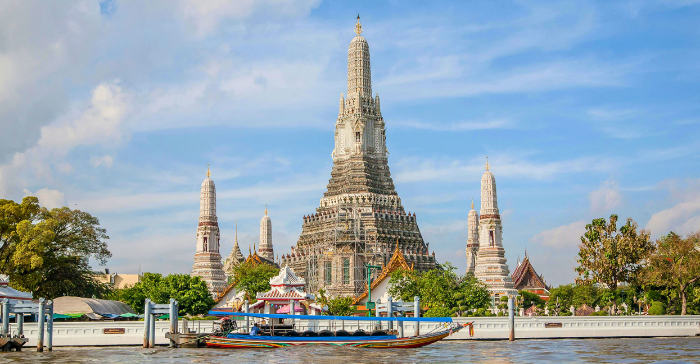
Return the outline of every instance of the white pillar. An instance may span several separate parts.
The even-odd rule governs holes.
[[[149,342],[148,344],[149,338],[150,323],[151,315],[151,310],[150,299],[146,299],[145,301],[144,316],[144,331],[143,348],[148,348],[149,346]]]
[[[389,296],[387,302],[387,317],[389,318],[393,317],[393,303],[392,298],[393,297]],[[389,320],[388,323],[388,328],[389,330],[393,330],[393,321]]]
[[[43,352],[44,331],[45,329],[44,325],[45,319],[45,305],[44,298],[39,298],[38,317],[38,333],[37,348],[37,352]]]
[[[48,351],[52,351],[53,328],[53,314],[54,310],[53,305],[53,301],[49,301],[48,308],[47,332],[47,347]]]
[[[5,298],[2,301],[2,335],[4,336],[6,335],[11,336],[9,332],[9,314],[10,308],[9,299]]]
[[[417,295],[414,298],[414,318],[419,318],[420,316],[420,299]],[[416,321],[415,324],[415,336],[419,336],[420,334],[420,321]]]
[[[246,333],[250,333],[250,317],[248,316],[246,316],[245,321],[245,327]],[[244,313],[249,313],[249,304],[248,300],[245,300],[243,305]]]
[[[511,296],[508,300],[508,312],[509,318],[508,322],[509,332],[509,341],[514,341],[514,318],[515,314],[514,309],[514,300]]]

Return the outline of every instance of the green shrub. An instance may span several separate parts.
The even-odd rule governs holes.
[[[651,306],[648,312],[650,316],[651,315],[664,315],[666,314],[666,310],[665,305],[661,302],[657,301],[653,301]]]
[[[427,317],[450,317],[453,315],[452,314],[448,308],[444,307],[432,307],[426,312],[424,316]]]
[[[597,312],[593,312],[590,316],[608,316],[608,315],[607,311],[603,310],[601,310]]]

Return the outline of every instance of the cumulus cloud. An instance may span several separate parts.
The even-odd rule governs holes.
[[[543,231],[533,237],[531,241],[542,245],[543,246],[559,249],[575,247],[580,243],[580,238],[585,231],[586,222],[583,219],[570,224]]]
[[[621,206],[623,202],[623,196],[617,182],[609,179],[601,184],[600,188],[589,193],[588,198],[590,203],[591,213],[598,214],[609,212],[613,209]]]
[[[105,155],[101,157],[94,156],[90,158],[90,163],[93,167],[97,167],[102,166],[109,168],[113,165],[114,158],[113,157],[108,155]]]
[[[700,180],[696,180],[691,182],[687,188],[679,190],[671,189],[671,200],[676,202],[674,205],[666,209],[654,213],[646,225],[646,229],[650,230],[654,236],[665,234],[671,231],[681,234],[689,233],[700,230]]]
[[[57,190],[47,189],[49,188],[43,188],[33,193],[25,188],[24,191],[25,196],[33,196],[37,197],[41,206],[51,209],[66,206],[67,202],[65,194]]]
[[[83,111],[76,115],[68,114],[51,124],[41,128],[41,137],[36,145],[21,153],[16,153],[9,164],[0,165],[0,195],[10,194],[13,189],[23,188],[39,180],[52,180],[52,171],[55,169],[63,173],[69,173],[73,171],[73,167],[62,159],[72,149],[78,146],[95,145],[113,146],[119,143],[124,135],[123,124],[126,116],[130,109],[129,96],[122,88],[115,84],[104,83],[97,86],[92,92],[90,101]],[[112,162],[103,159],[103,164]]]

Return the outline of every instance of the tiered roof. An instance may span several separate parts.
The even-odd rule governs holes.
[[[301,300],[305,300],[314,299],[314,296],[305,292],[300,288],[304,286],[305,282],[304,280],[296,276],[293,270],[287,266],[282,268],[277,276],[270,278],[270,284],[272,288],[267,292],[257,294],[256,299],[264,301],[278,301]]]
[[[390,260],[387,265],[385,265],[380,273],[374,280],[371,285],[371,289],[375,289],[381,282],[389,277],[391,273],[395,271],[400,269],[407,270],[413,270],[413,263],[410,267],[399,248],[397,242],[396,248]],[[367,284],[365,282],[365,291],[361,295],[354,297],[353,304],[359,303],[360,301],[368,296]]]
[[[281,267],[279,274],[277,276],[270,279],[270,285],[274,287],[277,286],[303,287],[306,283],[304,279],[297,276],[291,268],[285,265],[282,269]]]
[[[544,298],[549,296],[549,288],[541,275],[537,274],[528,257],[527,254],[521,263],[517,266],[512,275],[514,286],[518,291],[525,290],[538,294]]]

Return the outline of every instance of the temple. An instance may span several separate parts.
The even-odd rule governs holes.
[[[535,270],[530,261],[526,250],[524,259],[520,262],[518,264],[512,275],[514,287],[517,291],[527,291],[539,295],[543,300],[548,300],[550,295],[549,287],[546,283],[542,275],[538,275]]]
[[[258,248],[259,255],[270,261],[274,261],[274,253],[272,241],[272,226],[270,217],[268,215],[268,210],[266,204],[265,214],[262,218],[260,224],[260,238]]]
[[[242,254],[239,245],[237,235],[237,222],[236,220],[235,240],[234,245],[229,255],[224,263],[224,271],[228,278],[232,277],[234,268],[236,267],[245,261],[245,257]]]
[[[226,287],[226,277],[224,273],[219,247],[220,235],[216,213],[216,193],[214,181],[210,178],[211,174],[208,168],[207,173],[207,178],[202,182],[200,197],[200,214],[197,235],[196,251],[191,275],[199,277],[206,283],[209,290],[214,297],[222,290]]]
[[[476,261],[478,253],[479,245],[479,230],[478,219],[479,219],[477,211],[474,208],[474,203],[472,199],[471,205],[471,209],[468,214],[468,235],[466,253],[467,261],[467,265],[466,274],[474,274],[476,267]]]
[[[406,260],[419,270],[429,270],[436,266],[434,254],[430,254],[418,227],[416,215],[406,212],[396,191],[389,171],[385,123],[381,113],[379,96],[372,97],[369,45],[363,36],[359,16],[355,28],[356,35],[349,44],[348,55],[347,97],[340,96],[338,117],[335,126],[335,147],[331,154],[334,163],[327,189],[316,212],[303,218],[302,232],[291,254],[282,257],[281,264],[290,266],[301,276],[305,278],[308,292],[317,292],[320,287],[326,289],[331,296],[357,296],[366,289],[366,271],[365,264],[386,265],[391,258],[396,241]]]
[[[474,272],[476,277],[486,285],[491,295],[498,299],[503,296],[517,296],[517,291],[514,287],[505,256],[505,249],[503,249],[501,220],[497,200],[496,182],[487,159],[481,183],[481,208],[478,221],[478,248]]]

